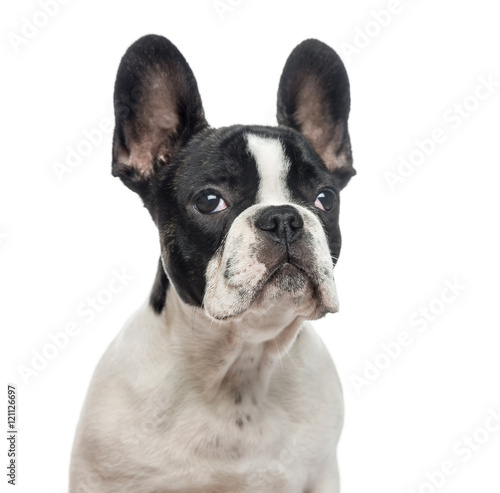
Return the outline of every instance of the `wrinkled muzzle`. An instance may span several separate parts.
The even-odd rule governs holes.
[[[295,310],[297,314],[308,319],[316,319],[328,313],[338,311],[338,299],[333,276],[334,265],[323,228],[319,220],[312,212],[296,204],[266,205],[259,204],[246,209],[233,223],[225,240],[208,265],[206,272],[206,289],[203,305],[208,315],[216,319],[224,319],[241,315],[250,308],[266,304],[282,304]]]

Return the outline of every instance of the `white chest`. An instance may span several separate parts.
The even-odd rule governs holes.
[[[98,493],[243,493],[305,493],[335,451],[342,424],[343,407],[341,391],[334,365],[320,340],[311,328],[303,330],[300,340],[282,360],[264,386],[260,383],[252,364],[260,354],[250,352],[212,399],[208,399],[200,389],[200,380],[204,378],[203,367],[190,369],[178,364],[175,341],[163,343],[157,338],[144,339],[140,317],[110,348],[96,371],[83,413],[75,445],[74,468],[78,471],[92,471],[104,488],[92,490]]]
[[[337,433],[340,429],[340,410],[325,409],[318,415],[317,411],[313,414],[315,406],[299,406],[291,396],[288,409],[272,398],[259,402],[252,394],[243,392],[215,406],[208,406],[187,396],[182,399],[182,406],[171,408],[152,407],[148,432],[130,450],[138,468],[152,471],[151,477],[156,477],[152,491],[157,491],[166,486],[174,491],[184,491],[185,485],[199,484],[200,491],[207,491],[207,485],[211,485],[216,492],[257,492],[270,491],[294,493],[302,493],[317,462],[319,467],[338,438]],[[336,421],[338,426],[337,430],[330,425]],[[308,415],[307,422],[302,418]]]

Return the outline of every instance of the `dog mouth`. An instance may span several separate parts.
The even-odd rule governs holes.
[[[298,265],[289,259],[278,263],[275,267],[271,269],[269,273],[262,283],[262,287],[268,284],[287,277],[295,277],[298,275],[309,277],[306,271]]]
[[[270,268],[267,275],[261,281],[254,294],[254,301],[260,297],[266,291],[273,291],[275,295],[283,295],[303,292],[308,289],[315,291],[315,277],[303,267],[289,258],[276,263],[274,267]]]
[[[306,314],[309,319],[315,319],[328,312],[337,312],[336,292],[333,280],[333,274],[326,261],[317,258],[314,251],[303,245],[295,245],[291,248],[279,248],[275,245],[266,245],[265,249],[261,244],[248,251],[248,255],[235,255],[220,259],[212,264],[212,270],[208,277],[209,281],[203,305],[209,316],[218,320],[222,320],[243,315],[247,310],[278,309]]]

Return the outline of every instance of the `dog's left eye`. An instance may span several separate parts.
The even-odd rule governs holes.
[[[202,192],[197,196],[195,203],[195,207],[200,213],[205,214],[210,214],[221,211],[227,208],[227,205],[222,197],[212,192]]]
[[[332,211],[335,205],[335,195],[332,191],[328,190],[322,190],[318,195],[315,201],[315,206],[320,209],[326,212]]]

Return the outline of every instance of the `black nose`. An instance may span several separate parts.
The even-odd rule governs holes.
[[[266,232],[273,241],[284,245],[289,244],[299,239],[302,235],[304,223],[302,217],[297,209],[287,204],[282,206],[272,206],[263,210],[255,223],[257,227]]]

